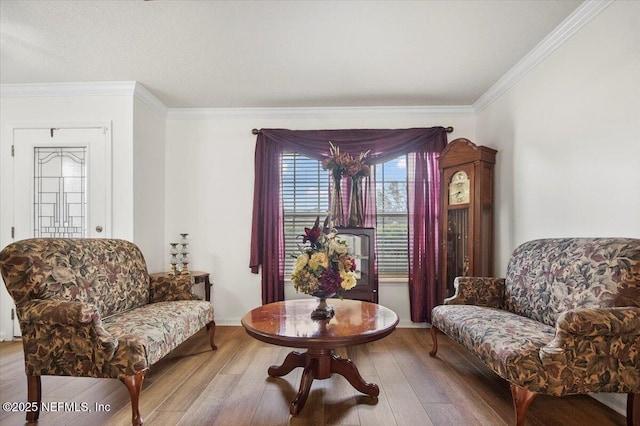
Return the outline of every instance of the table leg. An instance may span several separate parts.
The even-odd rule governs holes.
[[[365,382],[359,373],[354,363],[348,359],[343,359],[337,355],[332,354],[331,359],[331,372],[339,374],[346,378],[349,383],[357,390],[369,396],[376,397],[379,395],[379,388],[376,384]]]
[[[304,369],[302,376],[299,390],[295,398],[290,405],[290,415],[297,415],[304,406],[306,402],[308,395],[310,391],[311,385],[314,379],[314,373],[317,368],[317,359],[310,359],[308,365]]]
[[[288,354],[283,363],[279,366],[274,365],[269,368],[268,371],[269,376],[274,377],[280,377],[286,375],[294,369],[298,367],[305,367],[307,358],[306,354],[301,353],[293,351]]]

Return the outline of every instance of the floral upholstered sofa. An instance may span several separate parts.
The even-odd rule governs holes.
[[[0,270],[6,286],[15,303],[22,333],[29,402],[41,402],[41,376],[46,375],[91,377],[120,379],[127,387],[131,400],[133,425],[142,424],[138,403],[145,373],[155,363],[195,333],[206,326],[209,330],[209,344],[215,350],[213,308],[209,302],[203,301],[191,293],[191,278],[187,275],[150,280],[145,261],[139,248],[131,242],[113,239],[60,239],[50,238],[17,241],[5,247],[0,253]],[[38,420],[39,411],[27,413],[27,421]]]
[[[437,330],[441,331],[471,352],[510,384],[516,415],[516,424],[523,425],[528,407],[536,394],[563,395],[605,392],[627,393],[627,421],[629,425],[640,426],[640,239],[618,238],[569,238],[535,240],[523,244],[515,250],[508,264],[506,278],[484,278],[458,277],[455,282],[456,294],[432,310],[432,328],[433,350],[429,353],[435,357],[437,349]]]

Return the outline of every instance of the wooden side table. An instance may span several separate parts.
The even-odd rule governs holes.
[[[207,301],[211,301],[211,288],[210,275],[208,272],[198,271],[190,271],[190,276],[193,277],[193,281],[194,285],[197,284],[204,284],[205,300]],[[170,275],[168,272],[161,272],[159,273],[149,274],[155,277],[162,277]]]

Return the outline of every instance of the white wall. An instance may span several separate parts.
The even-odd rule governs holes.
[[[136,98],[133,102],[133,230],[133,240],[140,248],[144,255],[148,269],[151,273],[164,271],[165,249],[165,135],[166,131],[165,116]]]
[[[431,114],[427,112],[403,114],[394,108],[378,109],[295,110],[283,111],[262,110],[258,111],[245,110],[220,112],[181,111],[174,114],[170,110],[167,125],[166,187],[167,191],[166,234],[170,239],[182,232],[190,233],[192,256],[191,269],[210,271],[213,284],[212,296],[217,324],[238,325],[243,314],[261,304],[261,284],[260,275],[251,274],[249,268],[250,239],[254,180],[254,153],[256,136],[251,134],[251,128],[326,129],[357,128],[394,128],[442,126],[454,126],[455,130],[448,138],[466,137],[474,141],[475,117],[471,114]],[[384,283],[380,284],[379,301],[399,314],[402,325],[410,325],[408,291],[406,283]],[[300,297],[289,283],[284,291],[287,298]]]
[[[501,97],[477,116],[477,143],[488,145],[498,149],[496,185],[497,197],[495,270],[504,273],[510,252],[520,243],[536,238],[574,236],[615,236],[640,237],[640,31],[640,2],[617,1],[607,8],[585,27],[574,35]]]

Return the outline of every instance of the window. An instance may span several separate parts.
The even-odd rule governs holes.
[[[299,253],[297,246],[303,242],[298,236],[304,234],[304,227],[310,227],[319,215],[322,220],[328,213],[330,178],[327,171],[322,169],[321,162],[293,152],[283,153],[281,164],[285,243],[285,275],[290,275],[293,269],[295,256]],[[378,252],[378,267],[380,276],[406,276],[408,272],[407,187],[406,154],[393,160],[375,166],[377,218],[376,232]]]
[[[408,217],[407,194],[407,156],[403,155],[386,163],[375,165],[377,222],[376,231],[379,275],[391,276],[406,276],[408,272]]]

